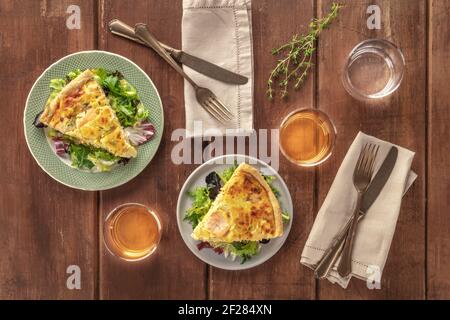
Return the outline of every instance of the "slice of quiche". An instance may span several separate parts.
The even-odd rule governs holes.
[[[76,139],[80,143],[103,149],[111,153],[116,156],[127,158],[136,157],[137,151],[135,147],[131,145],[123,129],[102,88],[95,78],[94,74],[90,70],[86,70],[66,85],[54,99],[48,102],[40,118],[40,122],[66,135]]]
[[[281,236],[283,233],[282,212],[278,201],[268,184],[257,169],[245,163],[241,163],[228,181],[222,188],[208,212],[192,233],[193,239],[209,242],[223,242],[230,243],[236,241],[259,241],[265,239],[269,239]]]

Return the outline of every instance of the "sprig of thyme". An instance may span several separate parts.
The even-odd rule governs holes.
[[[285,52],[285,58],[279,59],[276,66],[272,71],[267,82],[268,87],[267,92],[269,99],[273,98],[275,91],[274,87],[277,83],[281,90],[281,98],[287,97],[290,80],[294,81],[294,88],[298,89],[305,79],[309,70],[312,65],[312,60],[313,54],[316,49],[315,45],[318,37],[322,30],[326,29],[337,16],[343,5],[337,3],[333,3],[330,12],[324,18],[318,19],[313,19],[309,25],[309,31],[307,35],[301,35],[295,34],[289,42],[271,51],[274,56]]]

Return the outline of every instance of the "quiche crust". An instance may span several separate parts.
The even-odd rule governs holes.
[[[268,184],[257,169],[245,163],[241,163],[238,167],[229,180],[222,188],[208,212],[192,233],[193,239],[211,242],[223,242],[230,243],[236,241],[259,241],[265,239],[269,239],[281,236],[283,232],[282,213],[278,200]]]
[[[123,128],[122,127],[103,90],[96,80],[92,71],[86,70],[67,84],[55,98],[47,103],[43,112],[40,118],[40,122],[66,135],[76,139],[80,143],[103,149],[111,153],[116,156],[127,158],[136,157],[137,151],[135,147],[130,144]]]

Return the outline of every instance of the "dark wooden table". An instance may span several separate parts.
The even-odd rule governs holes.
[[[305,32],[309,21],[326,13],[332,0],[254,0],[252,10],[255,62],[255,128],[276,128],[285,114],[301,106],[313,106],[327,112],[335,122],[338,131],[337,146],[330,160],[316,169],[305,170],[290,164],[281,157],[280,172],[288,185],[294,200],[295,221],[287,242],[279,253],[266,263],[249,271],[229,272],[207,266],[195,257],[183,243],[176,225],[176,202],[181,186],[195,165],[173,165],[170,159],[172,130],[184,127],[183,80],[151,51],[111,35],[106,26],[110,19],[119,18],[128,23],[146,22],[161,40],[175,47],[181,47],[181,1],[154,0],[150,1],[74,0],[34,1],[0,0],[0,42],[2,117],[0,128],[1,157],[0,162],[0,299],[66,298],[71,299],[254,299],[433,299],[450,298],[450,131],[450,0],[343,1],[346,5],[339,18],[320,38],[313,71],[303,87],[286,101],[268,102],[265,96],[267,75],[275,62],[269,51],[295,33]],[[69,53],[92,49],[106,50],[123,55],[134,61],[150,75],[161,95],[165,112],[165,128],[162,143],[156,157],[138,177],[119,188],[102,192],[85,192],[68,188],[54,181],[40,169],[29,152],[24,139],[22,119],[25,101],[32,84],[48,65]],[[319,207],[353,138],[359,130],[416,151],[413,168],[419,177],[404,199],[380,290],[368,290],[364,282],[353,279],[347,291],[323,281],[316,281],[311,271],[299,263],[300,254]],[[406,74],[400,89],[387,100],[375,107],[354,100],[343,90],[339,76],[345,57],[357,42],[372,37],[387,38],[401,47],[406,59]],[[106,213],[119,204],[132,201],[149,204],[161,213],[165,226],[164,237],[155,257],[142,263],[126,264],[110,256],[102,243],[101,226]],[[368,31],[366,10],[369,4],[378,4],[382,11],[382,29]],[[75,4],[81,7],[81,30],[66,29],[67,6]],[[77,264],[81,269],[81,290],[68,290],[66,267]]]

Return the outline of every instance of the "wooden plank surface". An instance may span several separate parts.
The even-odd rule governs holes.
[[[182,10],[180,1],[154,1],[101,1],[99,6],[101,21],[99,31],[100,49],[118,53],[131,59],[146,71],[158,89],[163,103],[165,121],[164,134],[161,145],[155,157],[148,166],[137,178],[118,188],[100,193],[100,227],[109,211],[119,204],[130,202],[137,202],[150,206],[159,213],[163,221],[163,237],[156,253],[150,259],[135,263],[128,263],[120,261],[108,253],[103,245],[100,249],[100,299],[198,299],[205,298],[205,274],[206,266],[191,253],[181,238],[176,221],[176,204],[179,192],[187,176],[196,167],[188,165],[173,165],[170,155],[174,143],[170,140],[172,131],[178,128],[184,128],[184,113],[183,80],[166,62],[149,49],[111,35],[107,28],[107,22],[116,17],[133,26],[138,22],[145,22],[161,41],[181,49],[181,16]]]
[[[323,280],[319,285],[319,299],[425,299],[425,166],[426,72],[426,2],[405,0],[389,1],[357,0],[359,1],[342,1],[346,6],[342,11],[338,22],[321,35],[319,51],[319,71],[318,104],[320,108],[329,114],[336,124],[338,135],[334,155],[319,169],[319,203],[323,202],[340,164],[356,134],[361,130],[366,133],[402,146],[416,152],[412,168],[418,174],[418,178],[403,200],[395,234],[382,279],[381,290],[368,290],[365,282],[353,279],[346,291]],[[406,70],[403,81],[398,91],[379,104],[369,105],[355,100],[349,96],[341,84],[340,76],[348,54],[357,43],[368,38],[383,38],[391,41],[400,47],[406,59]],[[380,30],[368,30],[366,26],[367,7],[374,4],[381,7],[382,25]],[[321,17],[329,8],[332,0],[320,0],[319,7]]]
[[[0,265],[0,299],[96,299],[347,299],[450,299],[450,244],[449,198],[450,108],[448,100],[450,33],[449,25],[450,3],[446,0],[352,0],[340,0],[346,4],[338,19],[320,38],[317,65],[300,91],[292,93],[286,102],[268,102],[265,97],[266,79],[275,62],[269,50],[288,39],[293,33],[306,31],[309,20],[328,11],[332,0],[254,0],[252,9],[255,70],[255,127],[265,129],[276,128],[287,113],[299,107],[316,107],[327,112],[335,122],[338,132],[336,148],[331,158],[317,169],[307,170],[293,166],[280,155],[280,173],[288,185],[294,202],[294,224],[285,246],[268,262],[250,271],[228,272],[206,266],[192,254],[181,239],[176,223],[176,201],[181,187],[196,165],[173,165],[169,156],[174,144],[170,139],[173,129],[184,128],[183,80],[150,50],[111,35],[106,28],[109,19],[118,18],[130,24],[145,22],[164,43],[181,48],[181,1],[146,1],[76,0],[81,10],[81,30],[67,30],[66,25],[68,1],[0,0],[0,57],[4,63],[0,76],[4,90],[4,121],[0,129],[1,154],[0,159],[0,243],[4,249]],[[160,92],[165,112],[165,130],[160,149],[151,163],[137,178],[121,187],[100,193],[73,190],[54,181],[38,167],[27,148],[23,134],[22,116],[26,97],[34,81],[51,63],[70,53],[88,49],[98,49],[116,52],[133,60],[149,74]],[[299,263],[300,255],[318,209],[322,203],[348,147],[359,130],[416,151],[413,168],[419,177],[404,199],[380,290],[368,290],[364,282],[354,279],[346,291],[325,281],[316,282],[311,271]],[[396,93],[378,105],[368,105],[352,99],[341,86],[340,76],[346,56],[358,42],[369,38],[385,38],[397,44],[406,56],[406,72],[402,85]],[[163,239],[155,257],[139,263],[125,263],[111,256],[103,245],[101,229],[106,214],[117,205],[134,201],[149,205],[161,214],[164,225]],[[382,16],[382,30],[367,30],[367,5],[380,5]],[[66,269],[70,264],[81,267],[81,290],[68,290]]]
[[[428,221],[428,257],[427,264],[428,298],[433,299],[450,299],[450,274],[449,270],[450,260],[450,221],[449,217],[450,207],[450,163],[448,159],[450,152],[450,94],[448,88],[450,81],[450,66],[449,62],[450,42],[450,28],[449,24],[450,8],[450,1],[444,0],[433,0],[430,2],[429,19],[429,96],[428,143]]]
[[[23,112],[27,95],[37,77],[52,63],[67,54],[81,50],[90,49],[94,47],[93,27],[94,15],[91,1],[76,1],[81,10],[81,30],[70,30],[66,29],[67,7],[73,2],[69,1],[24,1],[2,0],[0,4],[0,58],[3,62],[0,77],[2,84],[2,124],[0,128],[0,144],[2,148],[0,160],[0,186],[0,242],[3,252],[0,261],[0,299],[53,299],[57,298],[84,299],[94,298],[96,279],[96,249],[97,245],[96,216],[96,193],[79,191],[64,186],[53,180],[38,166],[27,147],[23,132]],[[66,286],[66,268],[70,265],[78,265],[81,270],[81,290],[68,290]]]
[[[210,267],[209,298],[214,299],[315,299],[315,280],[304,267],[299,266],[300,254],[313,221],[314,205],[314,170],[307,170],[299,168],[289,163],[280,153],[280,174],[288,185],[294,203],[294,216],[293,225],[289,236],[283,248],[272,258],[264,264],[246,271],[225,271]],[[255,74],[254,112],[255,118],[255,129],[274,129],[278,128],[283,118],[291,111],[301,107],[313,107],[313,90],[314,78],[313,73],[303,88],[292,94],[287,101],[280,101],[279,96],[271,102],[265,96],[267,78],[277,59],[270,54],[272,49],[288,41],[293,33],[304,32],[313,16],[314,9],[313,0],[302,0],[294,2],[290,0],[276,1],[256,1],[252,2],[253,39]]]

